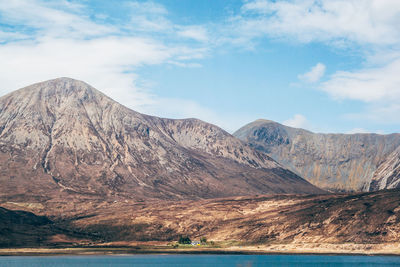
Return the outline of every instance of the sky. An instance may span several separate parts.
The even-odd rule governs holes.
[[[0,96],[34,83],[59,77],[69,77],[85,81],[127,107],[146,114],[172,118],[198,118],[217,125],[231,133],[250,122],[262,118],[276,121],[289,126],[327,133],[348,133],[371,132],[386,134],[400,131],[400,0],[279,0],[175,0],[141,1],[75,0],[0,0]]]

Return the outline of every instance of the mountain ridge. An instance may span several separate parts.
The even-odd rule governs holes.
[[[386,135],[362,133],[351,134],[314,133],[307,130],[286,126],[269,120],[258,120],[244,126],[232,134],[257,150],[265,152],[282,165],[293,171],[315,185],[327,190],[340,191],[370,191],[370,184],[376,170],[395,149],[400,146],[400,134],[396,133]],[[377,181],[381,178],[373,178]]]

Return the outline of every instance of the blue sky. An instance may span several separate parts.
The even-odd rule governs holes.
[[[400,2],[377,0],[313,0],[295,1],[245,0],[227,1],[223,0],[91,1],[0,0],[0,94],[2,95],[32,83],[63,76],[79,79],[87,82],[128,107],[147,114],[176,118],[196,117],[218,125],[231,132],[258,118],[274,120],[290,126],[304,128],[318,132],[368,132],[389,133],[400,132]]]

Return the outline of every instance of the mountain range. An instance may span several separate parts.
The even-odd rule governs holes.
[[[25,87],[0,98],[0,195],[9,199],[57,199],[64,194],[77,197],[90,195],[102,198],[163,199],[187,199],[206,198],[273,193],[319,193],[324,192],[282,166],[263,152],[257,151],[217,126],[195,119],[166,119],[145,115],[126,108],[103,94],[86,83],[68,78],[59,78]]]

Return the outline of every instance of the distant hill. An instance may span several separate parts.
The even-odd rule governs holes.
[[[260,151],[266,153],[282,165],[288,168],[320,188],[336,191],[365,191],[400,187],[399,164],[400,134],[379,135],[375,134],[320,134],[301,129],[289,127],[272,121],[264,120],[258,120],[246,125],[237,131],[233,135]]]

